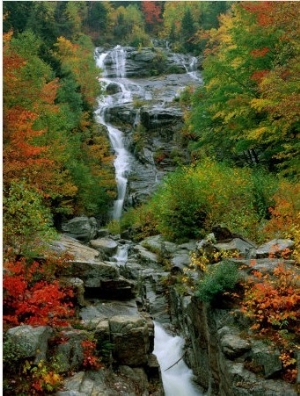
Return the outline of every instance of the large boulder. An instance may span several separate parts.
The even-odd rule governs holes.
[[[94,217],[89,218],[85,216],[76,217],[67,222],[62,224],[62,231],[68,235],[76,239],[86,242],[94,238],[97,234],[97,221]]]
[[[35,358],[34,363],[37,363],[42,360],[45,360],[48,347],[48,341],[53,332],[51,328],[47,326],[41,326],[35,327],[28,325],[22,325],[9,329],[6,334],[8,342],[13,343],[17,353],[20,358]]]
[[[97,288],[101,287],[102,280],[108,280],[117,279],[119,276],[119,272],[117,267],[111,264],[102,262],[95,262],[75,261],[65,270],[63,275],[68,276],[68,275],[76,278],[80,278],[84,283],[84,287],[88,287]]]
[[[113,356],[115,360],[122,364],[134,367],[145,365],[148,361],[148,355],[150,352],[150,341],[147,321],[140,316],[126,316],[118,315],[110,318],[110,325],[111,339],[114,346]]]
[[[90,246],[98,251],[102,253],[102,255],[108,257],[112,257],[117,252],[118,244],[112,239],[107,237],[105,238],[100,238],[93,240],[90,241]]]
[[[69,236],[62,234],[59,239],[51,242],[50,247],[52,250],[58,254],[62,254],[67,253],[76,261],[80,261],[93,262],[101,259],[100,252],[79,242],[78,240]]]
[[[286,259],[286,253],[290,253],[291,252],[294,245],[293,241],[289,239],[274,239],[258,247],[256,251],[256,257],[258,258],[273,257],[280,257],[284,254]]]

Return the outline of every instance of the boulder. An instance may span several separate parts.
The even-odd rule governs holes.
[[[151,262],[152,263],[158,263],[158,258],[156,253],[151,252],[145,248],[141,245],[136,245],[133,249],[134,252],[137,253],[138,257],[142,262],[147,263]]]
[[[112,257],[117,251],[118,245],[113,239],[109,238],[105,237],[107,238],[99,238],[95,240],[91,240],[90,242],[90,246],[100,252],[104,255],[108,257]]]
[[[87,331],[79,330],[71,330],[67,331],[60,332],[60,336],[63,341],[57,345],[55,352],[55,360],[59,363],[58,367],[60,372],[68,372],[68,371],[80,368],[83,362],[84,358],[84,353],[82,345],[81,346],[82,341],[89,340],[90,335]]]
[[[74,218],[67,222],[62,224],[62,231],[66,233],[67,235],[79,240],[86,242],[94,238],[97,234],[97,221],[94,217],[89,218],[84,216]]]
[[[270,378],[275,375],[282,370],[282,363],[280,359],[280,354],[279,350],[264,343],[260,341],[253,341],[252,344],[253,344],[252,349],[250,356],[251,360],[256,367],[262,367],[264,376],[266,378]]]
[[[133,298],[136,294],[136,282],[132,281],[120,276],[119,278],[115,279],[105,279],[101,280],[101,288],[93,293],[90,289],[86,290],[87,294],[91,294],[92,293],[94,297],[105,299],[122,300],[128,300]]]
[[[249,341],[245,340],[242,339],[238,334],[232,333],[232,329],[227,328],[229,327],[225,327],[221,329],[218,332],[220,336],[220,342],[221,348],[224,354],[230,359],[234,359],[242,355],[251,349],[251,345]]]
[[[47,326],[41,326],[35,327],[28,325],[22,325],[9,329],[6,334],[9,341],[13,343],[19,356],[22,358],[35,358],[34,362],[35,364],[42,360],[45,360],[48,347],[48,341],[53,332],[51,328]]]
[[[238,238],[234,238],[230,241],[226,242],[222,242],[216,243],[213,245],[218,251],[222,251],[233,252],[235,251],[239,253],[244,257],[248,257],[255,254],[255,244],[245,240]]]
[[[175,106],[171,107],[165,108],[159,107],[156,108],[144,107],[141,109],[140,116],[141,124],[148,130],[154,129],[158,128],[163,127],[169,124],[181,122],[183,121],[183,115],[182,110],[178,107]]]
[[[60,238],[57,240],[50,243],[50,248],[58,254],[68,253],[71,256],[73,256],[74,260],[83,261],[95,261],[101,258],[100,252],[96,250],[84,245],[74,238],[70,237],[66,235],[60,235]]]
[[[282,257],[282,254],[288,251],[292,252],[291,251],[294,245],[293,241],[289,239],[274,239],[258,247],[256,251],[256,257],[258,258],[273,257]]]
[[[64,271],[64,275],[70,275],[74,278],[80,278],[84,283],[84,287],[101,287],[101,280],[116,279],[119,277],[119,272],[117,268],[113,265],[108,263],[100,262],[93,262],[75,261],[77,262],[72,262],[70,266]]]
[[[176,244],[171,242],[165,241],[163,237],[160,235],[154,235],[156,236],[151,236],[144,239],[141,243],[141,245],[147,248],[148,247],[155,251],[159,251],[161,253],[159,254],[171,253],[175,252],[178,248]]]
[[[123,316],[119,315],[111,318],[110,322],[111,340],[114,345],[113,358],[121,364],[136,367],[141,365],[145,365],[148,361],[148,355],[150,352],[150,345],[148,325],[146,320],[139,316]]]

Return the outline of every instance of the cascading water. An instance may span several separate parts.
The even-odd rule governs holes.
[[[98,108],[95,113],[97,121],[106,127],[115,157],[114,162],[118,194],[112,213],[112,218],[117,220],[121,217],[127,190],[128,176],[136,163],[133,157],[126,148],[123,133],[111,124],[109,118],[114,113],[109,110],[119,106],[120,110],[129,109],[128,114],[130,114],[132,125],[134,129],[141,123],[140,110],[133,106],[133,97],[151,103],[152,119],[153,124],[159,124],[158,116],[164,109],[176,96],[176,92],[182,80],[182,90],[188,81],[200,81],[196,70],[197,58],[192,58],[186,55],[174,55],[175,62],[185,66],[186,74],[167,77],[162,81],[158,79],[126,78],[126,66],[129,76],[132,65],[129,46],[126,51],[121,46],[117,46],[111,50],[102,52],[99,48],[95,52],[96,65],[102,69],[102,77],[99,83],[108,88],[106,92],[114,92],[98,99]],[[191,370],[187,367],[182,358],[184,341],[180,336],[173,337],[167,334],[159,324],[155,322],[155,338],[154,353],[157,357],[161,368],[165,396],[196,396],[203,395],[192,380],[193,375]],[[112,262],[120,267],[130,264],[130,248],[130,244],[124,243],[118,246],[117,252],[112,258]],[[131,61],[126,65],[126,54]],[[157,181],[157,172],[155,172],[155,184]]]
[[[123,133],[118,129],[114,127],[106,121],[107,110],[111,107],[119,104],[126,103],[132,99],[130,91],[126,89],[125,85],[120,82],[119,79],[125,77],[126,54],[122,47],[118,46],[109,52],[105,53],[96,53],[96,65],[103,70],[104,77],[108,74],[105,65],[105,60],[108,55],[110,55],[115,68],[115,78],[104,78],[99,80],[106,86],[111,82],[113,82],[119,86],[120,92],[113,95],[108,95],[98,100],[98,108],[96,112],[97,121],[101,124],[106,126],[108,131],[110,141],[115,154],[114,166],[115,168],[118,196],[114,203],[112,214],[112,218],[117,220],[120,219],[122,213],[127,187],[128,175],[130,171],[132,159],[131,155],[125,147]]]
[[[178,336],[173,337],[166,333],[162,326],[155,322],[154,321],[155,327],[154,354],[156,355],[161,369],[162,378],[165,394],[165,396],[198,396],[203,395],[192,381],[193,372],[187,367],[182,358],[183,356],[183,350],[184,340]]]

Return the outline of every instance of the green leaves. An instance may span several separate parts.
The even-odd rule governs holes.
[[[180,169],[168,176],[157,191],[148,206],[154,217],[157,231],[169,239],[180,240],[191,238],[198,238],[210,230],[214,224],[223,223],[228,225],[233,230],[256,239],[259,226],[264,220],[268,212],[268,207],[272,205],[272,197],[278,185],[277,179],[261,170],[253,171],[246,169],[232,168],[223,163],[218,163],[211,160],[205,160],[193,166]]]
[[[4,233],[4,245],[13,247],[17,253],[28,254],[34,255],[44,247],[41,244],[41,239],[45,241],[52,239],[56,235],[52,226],[52,217],[49,209],[44,206],[42,198],[38,191],[21,182],[12,182],[10,186],[9,191],[5,193],[3,200]]]
[[[291,4],[270,3],[244,4],[232,4],[232,13],[221,16],[219,29],[212,29],[209,34],[203,73],[205,85],[192,96],[193,108],[187,118],[190,131],[198,135],[198,143],[196,147],[202,154],[214,155],[222,159],[229,159],[241,162],[246,150],[255,150],[261,154],[255,159],[271,168],[278,167],[293,176],[295,169],[295,155],[299,149],[299,104],[299,89],[296,82],[299,71],[299,49],[294,39],[295,31],[299,31],[299,23],[295,21],[295,12]],[[289,27],[289,22],[294,30]]]
[[[217,264],[210,265],[207,272],[205,273],[203,277],[198,283],[196,287],[195,296],[199,298],[201,301],[211,303],[217,302],[217,300],[224,292],[232,290],[235,286],[239,279],[239,271],[235,263],[228,261],[222,261],[221,263]]]

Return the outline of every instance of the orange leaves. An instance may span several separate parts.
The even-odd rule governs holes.
[[[262,57],[266,55],[270,50],[268,47],[264,47],[260,49],[255,49],[250,52],[250,54],[254,56],[255,57]]]
[[[246,287],[245,298],[242,304],[243,310],[248,316],[252,318],[255,322],[252,328],[254,330],[259,330],[272,335],[275,332],[282,329],[287,329],[292,333],[296,332],[297,326],[297,322],[300,318],[300,304],[299,275],[290,269],[285,268],[284,264],[279,264],[274,270],[272,275],[262,273],[258,271],[254,271],[252,280],[248,282]]]
[[[265,2],[250,2],[242,3],[242,7],[246,9],[257,17],[258,24],[262,26],[270,26],[273,22],[274,19],[273,14],[273,2],[267,1],[263,1]]]

